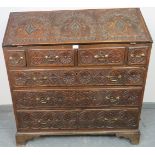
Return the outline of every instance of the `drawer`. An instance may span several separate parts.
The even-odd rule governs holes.
[[[137,106],[141,103],[142,93],[142,88],[138,88],[134,87],[132,88],[102,88],[72,89],[56,89],[48,90],[50,89],[38,90],[14,90],[13,92],[13,96],[15,104],[17,108],[17,109],[36,108],[66,108],[87,107],[98,107],[111,106],[109,107],[116,106]]]
[[[18,50],[20,49],[14,50],[16,49],[12,50],[10,49],[11,50],[7,50],[5,53],[5,59],[8,66],[9,67],[22,67],[26,66],[26,64],[25,51],[23,50]]]
[[[77,86],[98,85],[143,85],[144,83],[145,73],[145,69],[136,67],[134,68],[130,68],[126,67],[122,68],[116,67],[118,68],[112,67],[114,68],[98,69],[100,68],[79,69],[71,69],[67,68],[61,69],[45,69],[17,70],[12,70],[10,74],[11,80],[14,87],[26,87],[45,86]]]
[[[128,52],[128,64],[131,65],[138,64],[136,65],[140,64],[143,65],[147,63],[147,59],[149,51],[149,47],[147,46],[144,46],[140,47],[129,47]]]
[[[59,49],[30,49],[28,52],[29,67],[30,66],[74,66],[74,52],[73,50]]]
[[[106,48],[90,49],[80,49],[78,52],[78,62],[79,66],[94,65],[120,65],[124,64],[125,50],[125,48],[124,47],[120,48],[122,47],[104,47]]]
[[[138,115],[139,110],[137,109],[91,109],[86,109],[84,110],[49,110],[43,111],[45,110],[36,111],[38,110],[32,111],[18,111],[16,117],[17,115],[18,126],[18,130],[44,130],[71,129],[135,129],[138,127],[139,113]]]

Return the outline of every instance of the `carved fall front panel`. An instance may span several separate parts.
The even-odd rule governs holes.
[[[13,91],[14,99],[17,109],[30,108],[59,108],[68,107],[72,108],[79,107],[92,107],[113,106],[138,106],[141,101],[142,89],[137,88],[129,89],[126,88],[122,89],[107,89],[109,88],[103,89],[95,89],[91,88],[93,89],[80,89],[82,90],[72,89],[68,90],[68,89],[45,90],[40,90],[30,91],[32,90],[26,91]]]
[[[35,130],[40,129],[38,130],[55,129],[94,129],[113,128],[117,129],[124,128],[133,129],[137,128],[138,124],[138,109],[126,110],[114,110],[112,109],[108,110],[104,109],[106,110],[67,110],[63,111],[59,110],[45,111],[18,111],[17,113],[18,129],[29,130]]]
[[[74,10],[62,11],[40,12],[29,12],[11,13],[8,27],[6,35],[4,39],[3,45],[17,45],[22,44],[20,45],[35,44],[48,44],[79,43],[106,42],[110,42],[112,41],[117,42],[121,42],[146,41],[150,40],[150,36],[147,33],[142,19],[139,10],[134,8],[132,9],[117,9],[95,10],[88,9],[90,10]]]
[[[113,48],[109,48],[93,49],[82,49],[78,50],[78,59],[79,65],[107,65],[105,64],[119,65],[124,63],[124,60],[125,48],[120,48],[117,47]]]
[[[56,70],[58,69],[50,70],[30,70],[11,71],[11,76],[13,84],[15,87],[22,86],[28,86],[32,87],[33,86],[64,86],[83,85],[81,86],[88,85],[142,85],[144,80],[145,70],[144,68],[132,68],[108,69],[98,69],[94,68],[96,69],[78,69]]]

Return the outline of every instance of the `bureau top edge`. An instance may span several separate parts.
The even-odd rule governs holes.
[[[40,45],[47,45],[78,44],[109,43],[129,43],[133,42],[138,43],[153,43],[152,39],[140,10],[141,9],[135,8],[123,8],[119,9],[99,9],[77,10],[70,10],[54,11],[20,12],[14,12],[10,13],[10,14],[7,26],[2,45],[3,47],[10,46],[17,46]]]

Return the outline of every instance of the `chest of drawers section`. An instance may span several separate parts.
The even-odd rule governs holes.
[[[61,131],[69,129],[83,130],[84,129],[90,130],[97,129],[137,129],[138,127],[139,117],[146,74],[147,56],[150,50],[148,45],[131,47],[130,45],[120,46],[122,47],[106,46],[97,47],[96,46],[89,48],[82,46],[75,50],[71,46],[60,48],[47,47],[7,48],[5,55],[7,62],[9,76],[17,122],[18,126],[17,127],[18,131],[52,131],[57,130]]]

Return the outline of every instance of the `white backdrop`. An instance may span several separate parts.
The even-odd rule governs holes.
[[[24,8],[20,7],[22,8],[0,8],[0,16],[1,14],[0,21],[0,105],[5,104],[10,104],[12,103],[10,93],[9,87],[6,70],[4,61],[3,52],[1,46],[5,30],[7,23],[8,17],[10,12],[13,11],[17,12],[20,11],[32,11],[55,10],[65,9],[63,8]],[[149,68],[148,75],[144,97],[144,102],[153,102],[155,103],[155,62],[155,44],[153,44],[152,52],[150,62]],[[153,8],[154,7],[150,8],[150,7],[148,8],[141,8],[142,13],[145,19],[145,20],[150,32],[153,39],[154,41],[155,39],[155,7]],[[66,9],[70,9],[71,8],[64,8]],[[81,9],[79,8],[74,8],[77,9]],[[84,9],[83,7],[82,9]],[[144,103],[146,104],[148,103]]]

